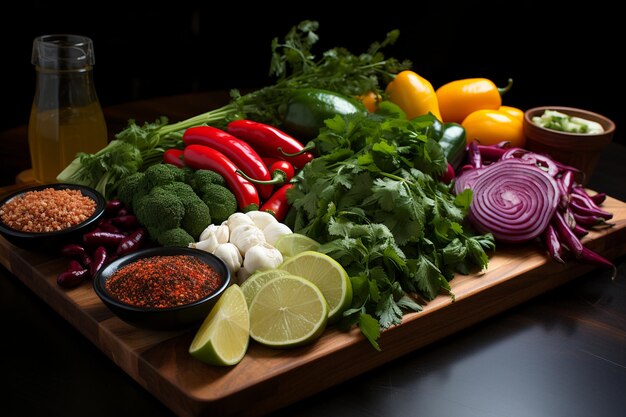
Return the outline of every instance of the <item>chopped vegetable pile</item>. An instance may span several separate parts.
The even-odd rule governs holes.
[[[554,130],[573,133],[594,134],[599,134],[604,132],[604,128],[600,123],[586,119],[574,116],[571,116],[561,112],[553,110],[545,110],[541,116],[536,116],[532,118],[532,121],[539,126]]]

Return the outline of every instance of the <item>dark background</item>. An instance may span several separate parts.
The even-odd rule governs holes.
[[[21,1],[14,12],[5,12],[1,30],[3,37],[3,110],[0,117],[0,131],[27,123],[35,87],[34,69],[29,60],[34,36],[55,33],[75,33],[90,36],[94,42],[96,61],[94,72],[96,88],[103,106],[152,97],[217,89],[254,88],[272,83],[268,75],[271,38],[283,37],[292,26],[305,19],[320,21],[318,53],[335,46],[344,46],[354,52],[365,51],[371,42],[381,40],[392,29],[401,29],[399,40],[385,55],[411,60],[415,71],[430,81],[435,88],[454,79],[485,76],[503,87],[509,77],[514,79],[513,88],[504,97],[504,103],[525,109],[533,106],[556,105],[580,107],[601,113],[613,119],[618,127],[616,141],[626,143],[620,129],[624,122],[623,47],[618,41],[624,23],[620,13],[603,1],[587,2],[580,8],[568,2],[446,2],[411,2],[410,7],[398,3],[380,4],[374,8],[362,2],[352,3],[296,2],[281,4],[270,2],[241,3],[176,0],[164,4],[110,1],[104,2],[81,2]]]

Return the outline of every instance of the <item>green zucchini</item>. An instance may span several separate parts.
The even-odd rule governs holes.
[[[324,125],[324,121],[339,115],[345,116],[355,114],[368,114],[365,106],[355,98],[331,91],[322,89],[307,88],[295,90],[278,110],[282,123],[281,128],[301,142],[306,142],[318,136],[320,130]]]

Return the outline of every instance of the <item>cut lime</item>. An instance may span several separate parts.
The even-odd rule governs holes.
[[[259,343],[276,348],[287,348],[310,343],[322,335],[327,323],[329,308],[324,296],[319,289],[311,282],[301,277],[292,275],[277,276],[266,283],[258,290],[250,305],[250,337]]]
[[[311,250],[315,251],[320,247],[320,243],[305,235],[297,233],[292,233],[281,236],[274,245],[281,253],[285,257],[290,257],[305,251]]]
[[[200,327],[190,345],[189,351],[191,355],[204,362],[215,365],[234,365],[240,362],[248,349],[250,324],[248,307],[242,289],[234,283],[222,294]]]
[[[258,271],[249,276],[241,285],[242,290],[248,306],[249,307],[253,298],[264,283],[265,283],[271,279],[276,277],[285,275],[289,275],[290,273],[286,271],[278,269],[269,269],[271,270]]]
[[[329,318],[329,322],[333,322],[339,319],[344,311],[351,305],[353,292],[350,279],[346,271],[338,262],[328,255],[314,251],[305,251],[288,258],[278,267],[295,275],[303,277],[315,284],[323,293],[330,307]]]

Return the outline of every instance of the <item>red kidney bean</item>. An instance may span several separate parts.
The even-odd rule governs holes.
[[[92,257],[92,261],[90,267],[90,273],[92,277],[108,262],[108,254],[106,248],[103,246],[98,246],[95,250]]]
[[[121,256],[133,252],[141,247],[146,239],[147,233],[146,229],[142,227],[129,234],[129,235],[118,244],[116,251],[116,255]]]
[[[124,215],[119,215],[115,217],[111,218],[111,222],[115,225],[121,227],[126,230],[133,230],[139,226],[139,222],[135,215],[131,214],[126,214]]]
[[[67,270],[60,273],[57,277],[57,284],[63,287],[68,288],[74,287],[78,285],[88,276],[89,272],[90,271],[86,268],[79,270]]]
[[[106,203],[105,210],[105,214],[108,216],[112,216],[117,215],[118,211],[124,207],[124,205],[122,201],[115,199],[111,200],[110,200]]]
[[[115,247],[125,238],[126,238],[126,235],[122,233],[114,233],[102,231],[94,231],[83,235],[83,242],[88,245],[98,246]]]

